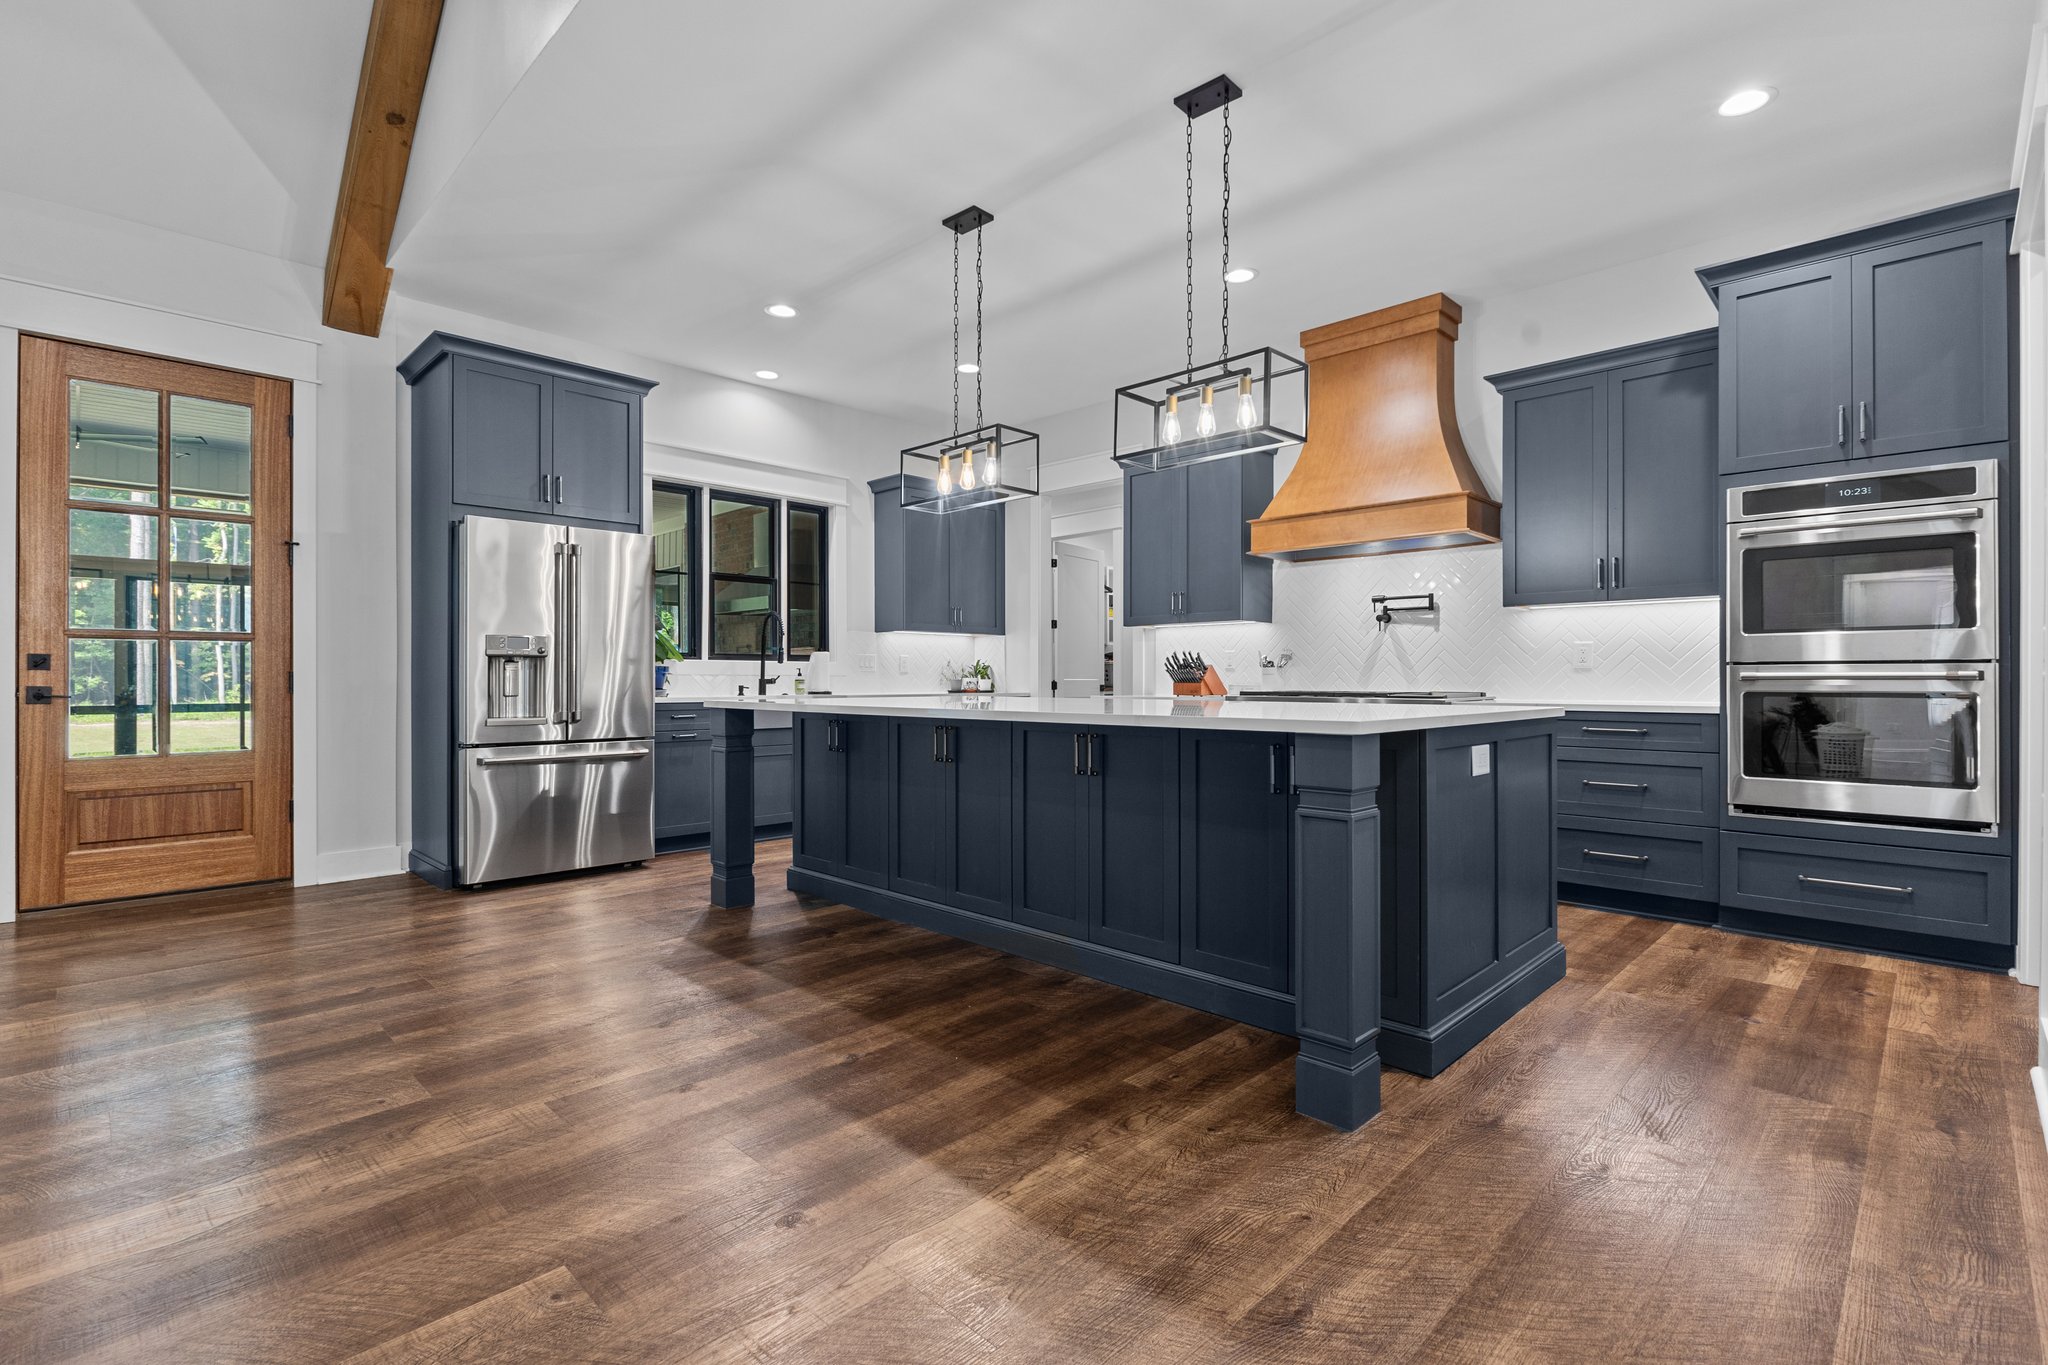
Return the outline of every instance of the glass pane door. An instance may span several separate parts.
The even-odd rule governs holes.
[[[1830,543],[1751,546],[1743,552],[1742,629],[1748,635],[1849,631],[1889,631],[1970,628],[1978,624],[1976,532],[1874,539],[1839,539]]]
[[[1785,689],[1748,690],[1739,694],[1742,775],[1896,787],[1970,789],[1978,784],[1980,700],[1976,695],[1873,684],[1868,690],[1836,691]]]

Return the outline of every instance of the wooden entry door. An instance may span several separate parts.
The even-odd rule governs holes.
[[[17,654],[19,904],[31,908],[282,878],[290,876],[290,386],[283,381],[24,335],[20,341],[19,600]]]

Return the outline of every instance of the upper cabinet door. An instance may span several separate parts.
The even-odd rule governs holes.
[[[1840,460],[1850,455],[1851,383],[1851,261],[1839,258],[1732,281],[1720,290],[1720,473],[1727,474]]]
[[[951,524],[949,550],[952,630],[979,634],[1001,634],[1004,630],[1004,560],[1006,552],[1006,507],[998,504],[945,515]]]
[[[950,578],[952,573],[951,530],[956,514],[903,509],[900,514],[904,578],[903,585],[904,608],[901,628],[912,631],[943,632],[954,630]]]
[[[1602,601],[1608,596],[1608,374],[1596,373],[1510,390],[1504,396],[1504,448],[1512,453],[1507,465],[1503,518],[1505,605]]]
[[[1178,467],[1127,475],[1125,483],[1126,497],[1125,541],[1126,575],[1125,625],[1134,626],[1169,624],[1179,619],[1181,597],[1186,586],[1188,531],[1188,467]]]
[[[637,530],[641,521],[641,401],[636,393],[557,378],[554,385],[552,494],[556,509],[561,515],[606,522]]]
[[[451,359],[453,385],[452,501],[466,506],[545,514],[554,510],[551,493],[554,378],[544,373],[459,355]]]
[[[1249,546],[1248,520],[1244,505],[1244,470],[1239,458],[1224,458],[1186,466],[1185,566],[1180,619],[1193,622],[1218,622],[1244,619],[1244,577]]]
[[[2008,435],[2007,280],[2006,223],[1996,222],[1861,253],[1852,258],[1854,301],[1854,408],[1851,414],[1851,450],[1858,456],[1890,455],[2006,440]]]
[[[1718,393],[1716,352],[1706,351],[1623,368],[1609,374],[1609,596],[1615,600],[1716,595],[1719,591],[1718,520],[1711,514],[1718,501],[1715,424]]]

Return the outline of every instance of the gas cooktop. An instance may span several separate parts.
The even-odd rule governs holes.
[[[1490,695],[1482,691],[1387,691],[1305,690],[1243,690],[1234,695],[1248,699],[1264,699],[1397,704],[1444,704],[1482,702],[1491,700]]]

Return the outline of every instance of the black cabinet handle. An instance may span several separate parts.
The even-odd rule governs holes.
[[[1605,590],[1607,585],[1606,571],[1606,560],[1604,556],[1596,555],[1596,590]]]
[[[1100,770],[1097,764],[1096,751],[1096,740],[1101,737],[1094,733],[1086,733],[1086,770],[1088,776],[1100,776]]]
[[[933,731],[932,761],[936,763],[942,762],[942,742],[944,727],[935,725]]]
[[[948,726],[945,750],[945,760],[948,764],[955,762],[954,742],[957,736],[958,727]]]
[[[1073,744],[1072,751],[1072,771],[1075,776],[1085,776],[1082,760],[1082,732],[1073,732],[1072,737]]]
[[[1796,881],[1804,884],[1862,891],[1869,891],[1907,896],[1911,896],[1915,889],[1911,886],[1899,886],[1865,883],[1810,876],[1799,874]]]
[[[1649,855],[1615,853],[1587,848],[1582,848],[1582,855],[1586,857],[1631,863],[1637,865],[1647,864],[1650,860]]]
[[[554,501],[559,504],[563,501],[563,480],[561,475],[558,474],[554,476]]]
[[[1582,786],[1586,787],[1647,792],[1649,784],[1643,783],[1635,783],[1588,779],[1582,779]]]
[[[1622,559],[1618,554],[1612,557],[1612,585],[1614,590],[1619,591],[1623,588]]]

